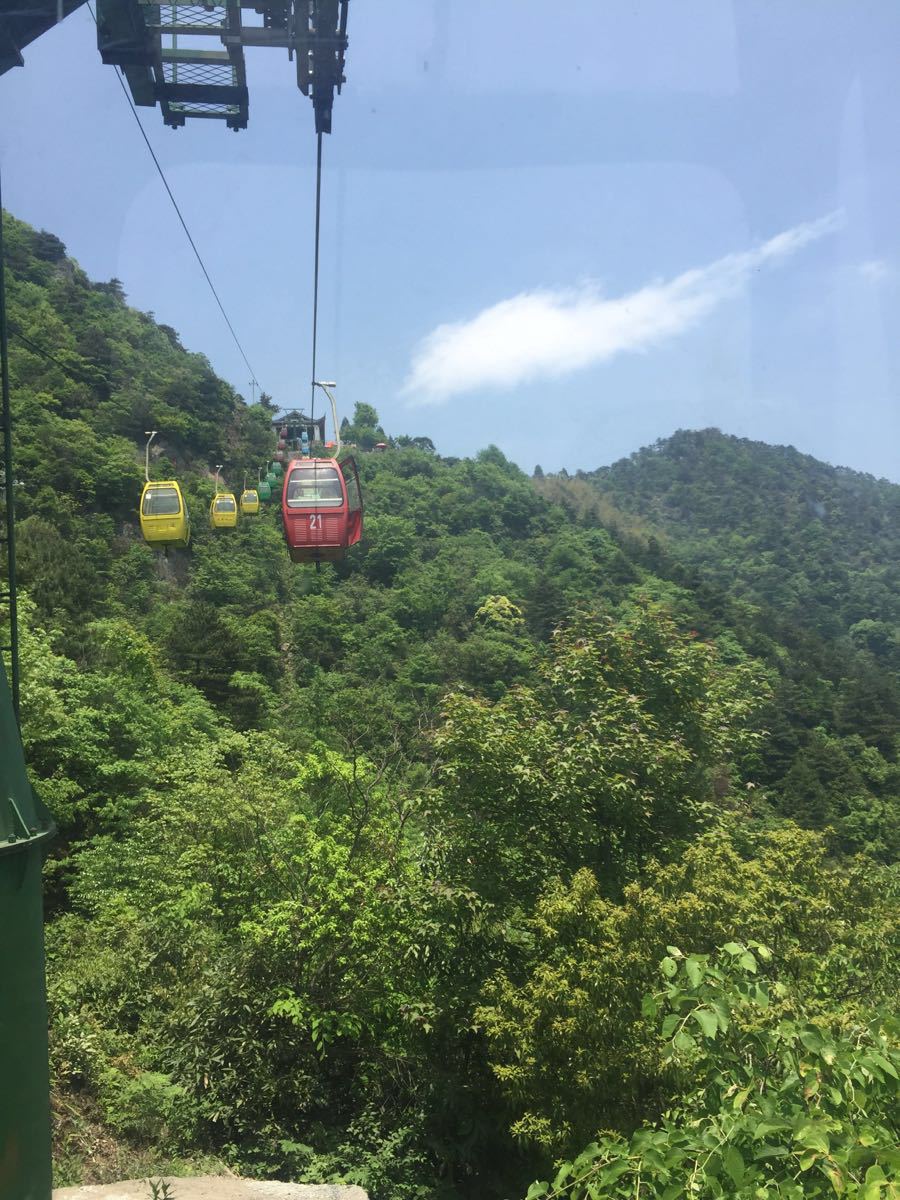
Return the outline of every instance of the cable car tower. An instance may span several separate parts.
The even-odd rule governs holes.
[[[295,63],[298,88],[313,101],[316,133],[331,133],[333,97],[342,90],[347,43],[347,0],[214,0],[197,3],[152,3],[147,0],[96,0],[98,46],[103,63],[121,67],[135,106],[160,106],[165,124],[173,128],[184,126],[188,118],[220,120],[235,132],[248,126],[249,102],[244,55],[245,47],[284,48]],[[22,48],[78,7],[85,0],[0,0],[0,73],[23,62]]]

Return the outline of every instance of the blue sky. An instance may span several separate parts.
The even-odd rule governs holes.
[[[524,467],[592,469],[682,427],[716,426],[738,435],[791,444],[818,457],[900,481],[900,79],[900,10],[893,0],[643,0],[602,5],[595,0],[487,0],[477,5],[435,0],[351,0],[347,84],[335,104],[334,134],[326,139],[319,372],[337,381],[342,412],[359,400],[375,404],[388,431],[430,435],[444,454],[468,454],[493,441]],[[0,148],[5,203],[16,215],[58,234],[93,278],[120,277],[132,303],[174,326],[249,398],[248,374],[203,283],[110,68],[101,65],[85,7],[25,51],[26,67],[0,77]],[[286,53],[249,51],[250,126],[237,135],[209,122],[168,131],[155,109],[140,114],[261,383],[284,406],[308,396],[314,137],[311,107],[296,90]]]

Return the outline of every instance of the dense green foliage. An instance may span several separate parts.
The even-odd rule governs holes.
[[[781,618],[836,638],[869,619],[883,623],[889,628],[856,636],[859,644],[897,664],[900,644],[895,635],[900,618],[900,489],[894,484],[843,468],[833,468],[789,447],[772,447],[710,431],[682,432],[586,478],[618,506],[649,519],[674,541],[702,576],[752,601],[776,608]]]
[[[778,811],[813,829],[831,827],[844,851],[864,850],[888,862],[900,851],[900,784],[896,752],[900,713],[900,486],[820,463],[789,448],[767,446],[709,431],[680,433],[595,474],[537,479],[542,495],[563,505],[573,518],[589,528],[599,521],[618,531],[631,556],[670,585],[661,595],[679,616],[722,643],[724,636],[771,667],[774,696],[762,719],[769,734],[767,752],[756,780],[769,788]]]
[[[898,1044],[886,1012],[898,993],[896,844],[898,715],[890,663],[897,616],[880,587],[889,576],[890,530],[865,550],[847,529],[832,556],[798,556],[796,588],[839,551],[849,593],[867,595],[865,613],[821,594],[841,626],[800,618],[744,560],[722,570],[716,528],[749,537],[704,494],[704,535],[670,527],[650,501],[668,486],[636,461],[627,474],[643,503],[585,480],[529,479],[492,447],[471,460],[441,459],[427,438],[385,436],[372,406],[358,403],[343,437],[357,443],[366,501],[365,538],[344,562],[318,572],[289,564],[274,507],[217,534],[204,521],[217,461],[235,487],[270,454],[272,409],[245,403],[169,330],[126,306],[119,284],[91,284],[54,238],[6,217],[22,598],[23,733],[31,773],[62,830],[47,870],[52,1051],[59,1183],[210,1159],[259,1176],[362,1182],[375,1200],[454,1199],[535,1195],[683,1195],[700,1175],[697,1196],[886,1195],[897,1134],[888,1105]],[[181,479],[195,523],[191,549],[164,557],[141,543],[137,526],[144,428],[158,427],[152,472]],[[872,510],[888,512],[898,492],[874,484]],[[809,480],[832,479],[829,467],[809,465]]]
[[[849,1197],[872,1200],[895,1194],[900,1158],[896,1104],[900,1067],[896,1030],[878,1022],[826,1020],[811,1014],[794,988],[780,980],[763,978],[758,969],[773,957],[766,945],[727,942],[714,962],[704,955],[685,956],[674,946],[660,964],[667,985],[660,994],[645,996],[644,1013],[655,1019],[664,1006],[661,1034],[665,1049],[661,1057],[672,1074],[676,1101],[657,1124],[640,1126],[629,1138],[609,1134],[560,1167],[552,1184],[539,1182],[529,1189],[528,1200],[564,1196],[576,1200],[644,1196],[672,1200],[688,1194],[704,1198]]]

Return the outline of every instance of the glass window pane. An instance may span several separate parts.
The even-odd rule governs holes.
[[[353,512],[360,510],[362,506],[359,485],[354,461],[350,459],[341,464],[341,468],[346,485],[348,500],[348,511]]]
[[[310,464],[293,468],[289,477],[287,491],[287,504],[291,507],[337,507],[343,505],[343,493],[340,476],[334,467]]]
[[[178,491],[173,488],[155,488],[145,492],[142,508],[143,514],[147,516],[177,515],[180,511],[181,506]]]

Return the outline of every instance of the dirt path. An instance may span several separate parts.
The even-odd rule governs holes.
[[[175,1177],[163,1176],[169,1186],[170,1200],[368,1200],[367,1194],[357,1186],[311,1185],[247,1180],[229,1176]],[[53,1200],[151,1200],[151,1190],[146,1179],[122,1181],[118,1183],[54,1189]]]

